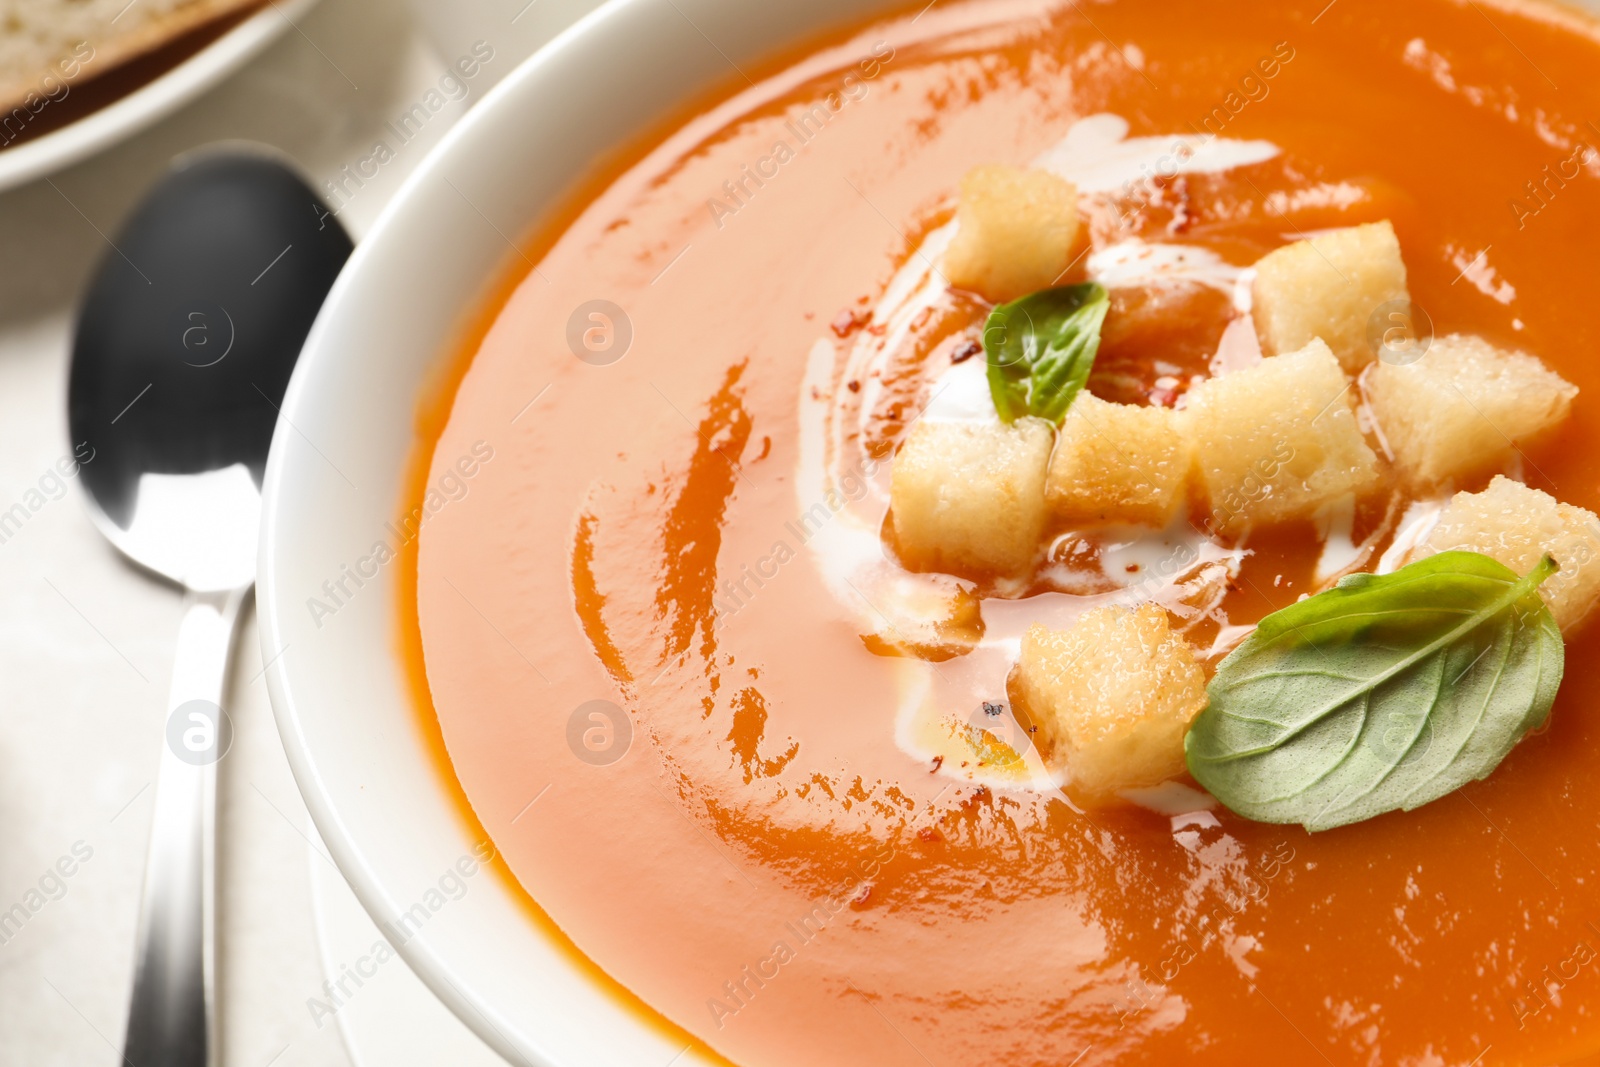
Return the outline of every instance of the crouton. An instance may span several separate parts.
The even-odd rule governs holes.
[[[1273,355],[1299,350],[1316,337],[1326,341],[1348,373],[1355,374],[1377,355],[1368,338],[1368,323],[1374,311],[1389,301],[1409,301],[1406,271],[1392,224],[1385,221],[1333,231],[1277,249],[1257,262],[1253,293],[1253,316],[1264,354]]]
[[[1103,799],[1125,789],[1155,786],[1185,771],[1184,737],[1188,724],[1207,703],[1204,674],[1186,640],[1171,631],[1165,610],[1147,603],[1136,610],[1110,606],[1089,611],[1067,630],[1052,630],[1034,624],[1023,638],[1020,660],[1012,677],[1014,696],[1032,720],[1053,764],[1068,771],[1073,792],[1087,799]]]
[[[1381,361],[1369,373],[1364,383],[1369,401],[1396,465],[1414,484],[1430,485],[1503,465],[1516,445],[1564,421],[1578,390],[1531,355],[1499,349],[1478,337],[1453,335],[1437,338],[1419,359],[1406,365]]]
[[[1176,413],[1170,409],[1110,403],[1081,391],[1064,417],[1045,489],[1052,514],[1068,522],[1080,524],[1110,523],[1164,527],[1184,501],[1193,458],[1189,443],[1179,430]]]
[[[994,303],[1009,301],[1055,284],[1070,264],[1078,230],[1077,191],[1073,184],[1049,172],[999,165],[977,166],[963,178],[957,216],[958,230],[943,259],[943,272],[952,286],[976,292]]]
[[[1352,388],[1331,351],[1321,340],[1313,340],[1304,349],[1205,381],[1190,391],[1181,421],[1194,449],[1198,479],[1208,495],[1213,527],[1225,533],[1311,515],[1322,506],[1348,494],[1359,494],[1372,486],[1379,476],[1376,456],[1364,440],[1351,407]]]
[[[1549,495],[1499,475],[1480,493],[1456,493],[1425,542],[1412,554],[1415,559],[1450,550],[1474,551],[1492,557],[1519,575],[1527,574],[1547,551],[1561,568],[1541,585],[1539,591],[1564,633],[1571,634],[1584,622],[1600,593],[1600,521],[1593,512],[1559,502]]]
[[[891,481],[891,512],[894,535],[902,558],[912,569],[970,573],[1013,575],[1026,571],[1038,554],[1046,518],[1045,481],[1054,435],[1052,425],[1041,419],[1026,417],[1010,423],[919,421],[895,458]]]

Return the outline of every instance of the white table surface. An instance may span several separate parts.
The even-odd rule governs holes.
[[[131,982],[134,927],[180,602],[176,592],[132,571],[90,526],[74,487],[39,510],[0,550],[0,910],[38,905],[20,930],[0,931],[0,1064],[74,1067],[117,1063]],[[124,145],[68,171],[0,196],[0,512],[22,498],[68,450],[65,425],[67,358],[76,299],[123,219],[176,153],[232,137],[274,144],[294,158],[318,185],[369,155],[386,124],[437,86],[444,64],[401,0],[327,0],[262,56],[195,105]],[[324,983],[310,877],[322,859],[270,715],[254,618],[248,617],[240,640],[229,707],[237,736],[220,772],[219,988],[224,1063],[230,1067],[346,1067],[352,1063],[334,1022],[315,1019],[308,1005]],[[354,1005],[345,1025],[399,1015],[436,1031],[407,1057],[394,1048],[358,1059],[387,1067],[453,1062],[451,1020],[408,973],[398,973]],[[435,34],[484,29],[498,50],[479,86],[508,72],[519,54],[552,31],[523,0],[437,0],[449,13],[427,19]],[[349,200],[339,216],[358,239],[405,176],[471,101],[450,104]],[[318,909],[329,935],[328,960],[365,920],[331,865],[316,872]],[[58,885],[45,874],[74,849],[91,856]]]

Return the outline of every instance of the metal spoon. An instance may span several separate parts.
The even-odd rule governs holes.
[[[78,318],[69,385],[69,427],[73,443],[93,449],[81,470],[90,516],[107,538],[132,562],[184,589],[186,605],[178,636],[138,934],[134,985],[123,1057],[136,1067],[215,1067],[220,1061],[214,1010],[214,881],[216,764],[231,743],[231,724],[221,707],[236,623],[255,579],[261,481],[279,405],[307,331],[353,245],[326,207],[293,171],[266,155],[231,152],[193,157],[176,165],[132,215],[99,266]]]

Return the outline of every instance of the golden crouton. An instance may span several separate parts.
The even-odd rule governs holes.
[[[1046,517],[1044,490],[1054,431],[1045,420],[1026,416],[1009,425],[999,423],[919,421],[895,458],[891,481],[891,510],[894,534],[903,560],[914,569],[1013,575],[1026,571],[1038,554]]]
[[[1081,391],[1068,411],[1060,431],[1047,482],[1047,498],[1053,515],[1070,523],[1165,526],[1184,501],[1193,457],[1188,440],[1180,433],[1176,413],[1170,409],[1110,403]]]
[[[1371,487],[1379,475],[1376,458],[1362,436],[1350,404],[1354,390],[1327,345],[1315,339],[1302,350],[1264,360],[1260,364],[1205,381],[1190,391],[1182,420],[1194,449],[1199,480],[1208,495],[1213,524],[1220,532],[1238,532],[1253,524],[1268,524],[1312,515],[1321,506],[1348,494],[1357,494]]]
[[[1106,798],[1121,790],[1153,786],[1184,772],[1184,735],[1190,722],[1207,703],[1204,674],[1186,640],[1170,631],[1166,612],[1150,603],[1135,610],[1110,606],[1087,611],[1070,629],[1054,631],[1035,624],[1025,635],[1013,681],[1015,696],[1032,719],[1053,763],[1069,771],[1071,789],[1087,799]]]
[[[1393,226],[1387,221],[1332,231],[1276,250],[1257,262],[1253,293],[1253,315],[1263,351],[1270,356],[1300,349],[1316,337],[1326,341],[1348,373],[1354,374],[1376,357],[1368,338],[1369,319],[1382,304],[1409,300],[1406,272]]]
[[[1493,558],[1521,576],[1529,572],[1547,551],[1560,567],[1538,590],[1564,633],[1571,633],[1583,622],[1600,594],[1600,520],[1588,510],[1561,503],[1549,495],[1498,475],[1482,493],[1456,493],[1426,541],[1412,554],[1415,559],[1450,550],[1476,551]]]
[[[957,216],[958,231],[943,259],[944,276],[955,287],[974,291],[995,303],[1009,301],[1055,284],[1069,265],[1078,229],[1077,192],[1073,184],[1051,173],[1000,165],[977,166],[963,178]]]
[[[1475,336],[1451,335],[1437,338],[1420,358],[1408,364],[1380,362],[1368,374],[1365,384],[1370,403],[1397,467],[1417,484],[1433,484],[1503,465],[1518,444],[1565,420],[1578,390],[1529,354],[1502,350]]]

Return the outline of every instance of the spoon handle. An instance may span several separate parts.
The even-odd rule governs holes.
[[[145,1067],[216,1067],[220,1063],[214,1012],[214,889],[216,764],[231,742],[232,726],[220,709],[238,616],[249,587],[224,593],[188,595],[180,627],[154,804],[154,815],[138,929],[132,1000],[124,1050],[125,1062]]]

